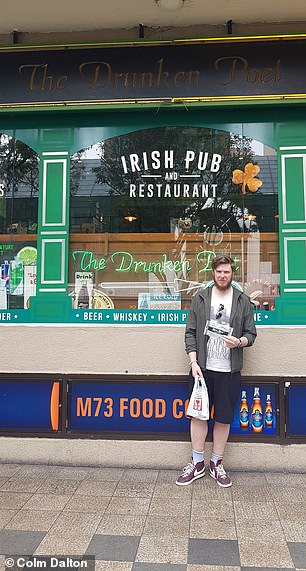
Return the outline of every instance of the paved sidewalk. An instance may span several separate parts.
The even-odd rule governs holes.
[[[234,484],[232,488],[222,490],[208,475],[186,487],[175,486],[177,471],[25,465],[1,464],[0,469],[0,553],[8,555],[42,555],[81,556],[85,554],[96,555],[96,571],[228,571],[306,569],[306,474],[254,473],[231,473]],[[5,570],[4,557],[0,556],[0,568]]]

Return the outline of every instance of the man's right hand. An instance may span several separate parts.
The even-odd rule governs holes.
[[[194,378],[198,376],[202,377],[203,375],[201,368],[198,364],[199,363],[194,362],[191,367],[192,375]]]

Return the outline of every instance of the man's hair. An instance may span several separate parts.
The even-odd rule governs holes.
[[[224,255],[219,255],[213,260],[212,265],[212,269],[213,271],[217,269],[219,265],[224,264],[230,264],[231,267],[233,272],[234,272],[235,268],[235,264],[233,260],[230,256]]]

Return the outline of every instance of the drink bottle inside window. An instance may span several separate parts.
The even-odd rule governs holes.
[[[89,295],[87,285],[85,282],[82,286],[80,291],[78,295],[77,308],[82,309],[88,309],[89,307]]]
[[[272,427],[273,421],[273,411],[270,394],[267,394],[266,400],[265,411],[265,426],[268,427]]]
[[[263,429],[263,411],[261,403],[259,387],[255,387],[254,390],[254,394],[252,408],[252,432],[257,433],[261,433]]]
[[[240,409],[239,413],[240,419],[240,427],[243,431],[244,430],[248,429],[249,423],[249,409],[247,401],[247,394],[245,390],[242,390],[241,396]]]

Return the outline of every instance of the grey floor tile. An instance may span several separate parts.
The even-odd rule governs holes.
[[[306,566],[306,543],[288,542],[288,547],[295,567],[298,568],[302,568]]]
[[[36,531],[48,531],[58,516],[60,512],[53,511],[31,510],[22,509],[9,521],[5,527],[5,529],[15,530]]]
[[[9,521],[18,513],[18,510],[0,509],[0,529],[1,529],[6,526]]]
[[[285,489],[277,486],[278,487],[271,487],[271,495],[275,502],[282,503],[306,503],[306,488],[289,488]]]
[[[76,490],[79,484],[79,481],[67,479],[56,479],[56,480],[47,478],[39,487],[36,493],[48,494],[72,495]]]
[[[132,571],[133,562],[108,561],[95,560],[95,571]]]
[[[238,546],[238,542],[234,540],[199,539],[190,538],[189,542],[188,559],[188,563],[202,565],[233,565],[235,566],[240,565],[240,560]]]
[[[152,536],[159,536],[164,537],[177,536],[181,535],[187,537],[189,536],[189,518],[176,519],[171,516],[149,515],[148,514],[143,532],[143,535]]]
[[[278,521],[279,517],[274,502],[255,502],[235,501],[235,499],[233,503],[234,505],[235,517],[237,521],[243,520],[243,521],[247,520],[274,521]]]
[[[240,566],[233,566],[205,565],[198,565],[188,564],[187,567],[187,571],[240,571]],[[275,568],[274,571],[276,571]]]
[[[30,531],[2,530],[0,532],[0,553],[6,555],[12,555],[16,554],[29,555],[33,554],[37,547],[45,536],[45,532]]]
[[[113,497],[109,502],[105,513],[109,515],[119,514],[122,515],[142,515],[147,514],[150,506],[150,498],[127,498]]]
[[[1,464],[0,467],[0,477],[5,477],[9,478],[15,475],[20,471],[21,467],[20,465],[16,464]]]
[[[193,500],[192,505],[192,517],[194,518],[203,516],[203,514],[212,519],[217,518],[221,518],[228,521],[234,519],[234,511],[233,504],[232,500],[220,502],[219,500],[211,500],[208,502],[205,500]]]
[[[16,492],[16,493],[11,492],[7,492],[1,491],[0,494],[0,509],[21,509],[31,497],[31,493]]]
[[[36,477],[46,478],[51,476],[55,474],[57,468],[56,466],[40,465],[21,465],[18,470],[15,474],[16,477],[21,478],[38,478]]]
[[[87,554],[94,555],[96,559],[101,560],[114,561],[134,561],[138,547],[140,538],[137,536],[131,536],[99,535],[95,535],[88,546],[87,550]]]
[[[1,477],[0,475],[0,488],[1,490],[2,486],[4,486],[5,483],[9,481],[9,478],[6,476]],[[15,491],[14,489],[13,491]]]
[[[239,546],[241,565],[245,566],[266,567],[273,567],[278,569],[287,568],[292,568],[293,564],[288,547],[285,541],[281,538],[270,540],[259,540],[255,538],[253,540],[249,539],[238,539]]]
[[[178,501],[177,498],[168,498],[153,497],[151,501],[149,513],[153,515],[167,516],[171,516],[175,518],[186,517],[190,517],[190,505],[191,503],[189,497],[185,496]]]
[[[121,482],[122,481],[143,482],[156,482],[158,475],[158,471],[156,470],[144,469],[125,469],[123,474],[121,478]]]
[[[132,571],[187,571],[187,565],[181,564],[151,563],[145,563],[135,562],[132,567]]]
[[[158,473],[157,480],[156,480],[158,483],[161,482],[175,483],[175,482],[181,471],[179,470],[160,470]]]
[[[53,478],[56,479],[68,479],[81,481],[87,477],[88,477],[88,470],[87,468],[68,466],[56,466],[53,474]]]
[[[198,479],[193,486],[188,487],[192,489],[193,495],[192,493],[194,502],[198,499],[205,501],[215,500],[228,502],[232,501],[232,488],[223,488],[217,485],[213,479],[209,477]]]
[[[102,515],[105,511],[109,503],[110,499],[109,497],[98,496],[94,496],[76,495],[76,494],[69,499],[65,506],[65,511],[69,511],[91,513],[99,513]]]
[[[306,503],[300,504],[297,502],[289,504],[287,503],[283,503],[275,502],[276,509],[281,520],[282,521],[306,521]]]
[[[266,474],[262,472],[233,472],[231,473],[233,481],[233,487],[241,486],[245,486],[248,488],[263,487],[267,485],[267,481]]]
[[[141,516],[123,515],[108,515],[104,514],[96,531],[96,534],[113,535],[128,535],[139,536],[143,533],[144,526],[146,519],[145,515]]]
[[[110,468],[105,467],[97,468],[90,468],[90,466],[87,470],[87,474],[86,479],[91,479],[105,481],[115,482],[119,481],[122,477],[124,473],[124,469],[114,468],[110,467]]]
[[[245,486],[232,486],[232,494],[233,500],[237,501],[252,502],[256,501],[257,502],[268,502],[272,500],[271,488],[268,485],[264,486],[258,486],[254,487],[250,486],[249,488]]]
[[[295,474],[289,473],[291,474],[279,473],[267,473],[266,478],[269,485],[276,486],[280,486],[286,488],[302,487],[306,487],[306,474],[303,473],[299,474]]]
[[[36,492],[44,480],[43,478],[24,478],[12,477],[5,482],[1,487],[1,491],[14,492],[27,492],[32,493]]]
[[[91,479],[87,479],[80,482],[75,492],[77,496],[80,494],[88,496],[100,496],[111,497],[113,494],[117,486],[117,482],[110,481],[106,481]]]
[[[245,539],[262,541],[271,540],[277,540],[279,539],[285,542],[285,534],[281,524],[279,520],[271,521],[256,520],[254,521],[248,520],[247,522],[244,520],[236,521],[237,536],[239,540]]]
[[[169,482],[165,481],[158,481],[155,486],[153,497],[156,498],[158,497],[163,498],[176,498],[180,499],[186,497],[191,499],[193,488],[192,486],[177,486],[174,481]]]
[[[250,567],[242,566],[241,569],[241,571],[293,571],[293,567],[289,568],[281,567],[283,568],[269,567]]]
[[[155,482],[134,482],[122,480],[118,484],[114,493],[114,497],[146,498],[150,498],[153,494],[154,489],[155,485]]]
[[[181,536],[177,537],[158,537],[142,536],[140,540],[139,546],[136,557],[136,562],[150,563],[183,564],[187,564],[188,544],[188,539]]]
[[[62,510],[70,499],[70,495],[54,494],[42,494],[36,493],[30,498],[24,506],[25,509],[38,510],[45,510],[58,511]]]
[[[101,518],[101,514],[97,513],[80,513],[63,511],[58,517],[52,526],[51,531],[52,533],[61,532],[65,532],[70,530],[74,530],[81,535],[90,534],[94,534],[100,522]]]
[[[216,539],[235,540],[237,539],[236,529],[234,519],[226,520],[222,517],[216,517],[212,518],[204,516],[192,517],[190,523],[190,538]]]
[[[306,542],[306,521],[286,521],[282,520],[281,524],[284,532],[285,538],[287,542]]]
[[[78,530],[54,531],[51,530],[47,532],[44,538],[37,548],[34,554],[41,555],[61,555],[66,554],[79,556],[84,555],[92,537],[91,533],[80,534]]]
[[[292,571],[292,567],[280,567],[282,568],[274,567],[241,567],[241,571]]]

